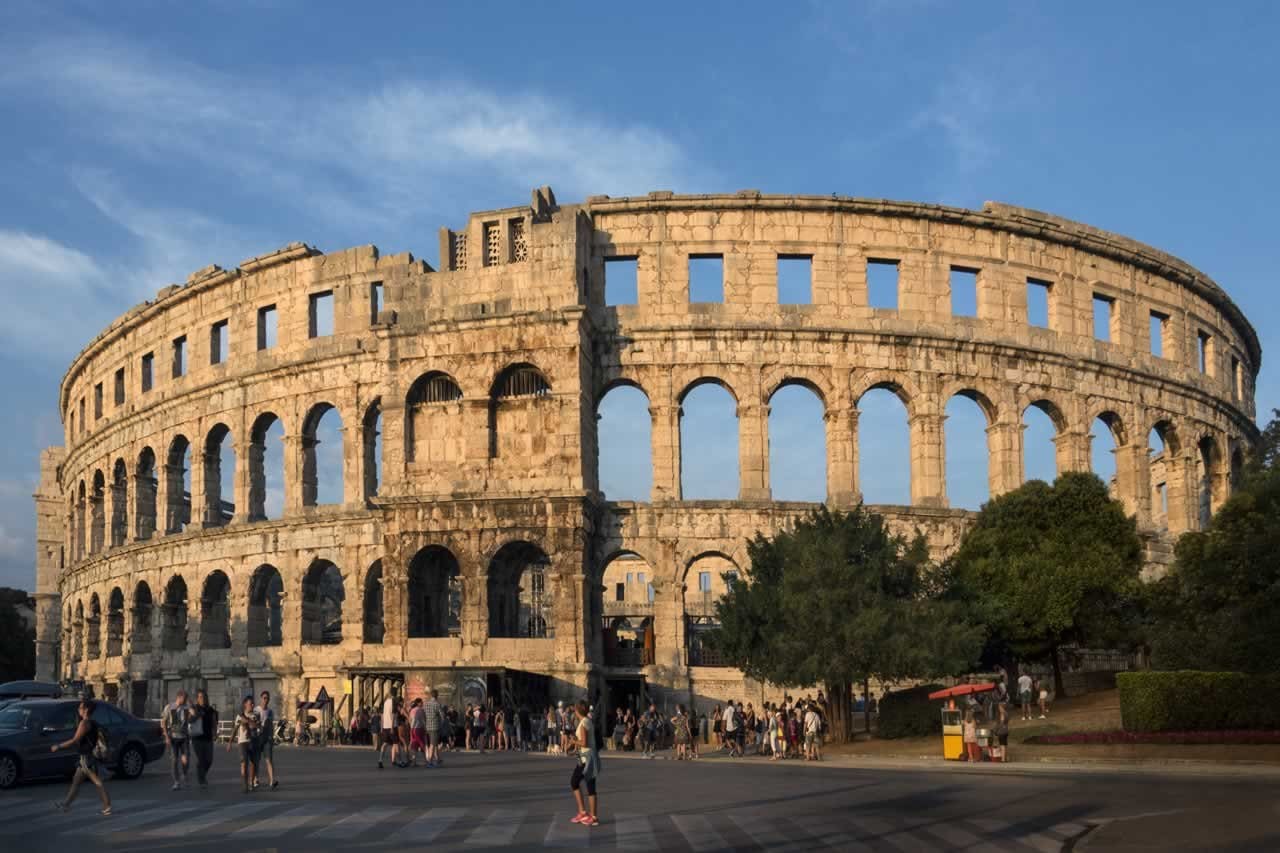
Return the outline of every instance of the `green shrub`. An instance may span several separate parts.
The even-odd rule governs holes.
[[[931,684],[888,693],[880,702],[877,732],[879,737],[890,739],[941,734],[941,702],[928,700],[928,693],[940,689],[941,685]]]
[[[1126,672],[1117,674],[1123,729],[1136,732],[1280,729],[1280,676],[1224,672],[1181,670]]]

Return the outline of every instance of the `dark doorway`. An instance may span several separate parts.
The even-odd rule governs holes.
[[[609,723],[603,726],[606,735],[613,730],[612,724],[618,708],[631,709],[638,715],[647,708],[647,698],[644,677],[628,677],[624,678],[610,678],[606,680],[607,703],[605,720]]]

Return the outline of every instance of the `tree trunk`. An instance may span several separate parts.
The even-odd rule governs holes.
[[[864,678],[863,684],[864,724],[864,732],[870,736],[870,701],[869,678]]]
[[[847,682],[826,682],[826,687],[828,700],[830,707],[830,724],[833,741],[839,743],[849,742],[852,736],[851,701],[851,684]]]
[[[1065,692],[1062,677],[1062,673],[1059,660],[1058,648],[1056,645],[1051,648],[1051,657],[1053,669],[1054,687],[1055,701],[1065,698]]]

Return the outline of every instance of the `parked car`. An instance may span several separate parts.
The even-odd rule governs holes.
[[[75,747],[51,753],[50,746],[73,737],[78,721],[78,699],[29,699],[15,702],[0,710],[0,788],[10,788],[22,780],[72,775],[79,759]],[[146,764],[162,757],[166,748],[159,721],[140,719],[104,701],[98,701],[92,718],[106,730],[109,753],[104,763],[117,776],[131,780],[141,775]]]
[[[38,698],[58,698],[62,696],[62,687],[55,683],[25,680],[26,681],[11,681],[0,685],[0,703],[19,699]]]

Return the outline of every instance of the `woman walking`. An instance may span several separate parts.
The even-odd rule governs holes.
[[[599,751],[593,722],[591,718],[588,703],[584,700],[579,700],[576,706],[577,726],[575,733],[571,737],[571,744],[577,748],[577,759],[570,783],[579,812],[571,821],[589,827],[599,825],[598,814],[597,780],[600,768]],[[585,780],[587,791],[587,797],[585,803],[580,786]]]
[[[215,738],[218,726],[218,711],[209,704],[205,690],[199,689],[196,693],[196,698],[189,729],[192,746],[196,759],[198,784],[202,790],[208,787],[208,774],[212,764]]]
[[[247,695],[242,702],[242,710],[236,719],[234,733],[227,746],[227,752],[231,751],[232,743],[238,744],[240,754],[240,773],[243,785],[242,793],[249,793],[251,778],[255,761],[254,746],[256,742],[259,719],[254,709],[253,697]]]
[[[683,705],[677,704],[676,713],[671,719],[677,760],[686,760],[688,756],[688,747],[691,740],[690,722],[684,711]]]
[[[91,717],[95,707],[94,700],[85,699],[81,701],[78,710],[79,721],[72,739],[51,746],[50,752],[54,752],[76,746],[79,756],[77,768],[65,799],[55,802],[55,808],[60,811],[67,811],[75,800],[81,782],[87,779],[97,788],[102,804],[101,815],[111,816],[111,802],[102,779],[102,774],[96,753],[99,740],[99,726]]]

